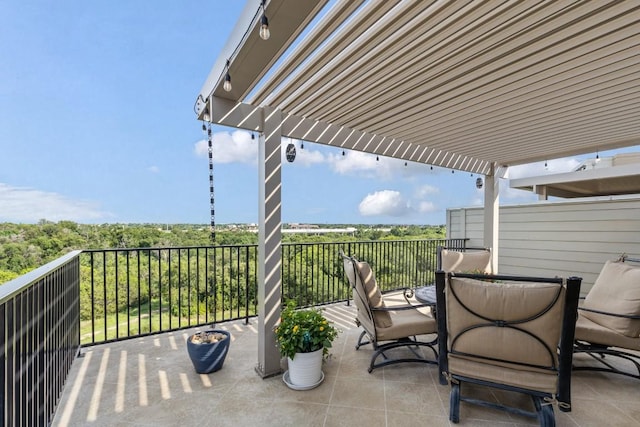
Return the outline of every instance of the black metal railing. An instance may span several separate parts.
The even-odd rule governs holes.
[[[83,252],[81,259],[81,341],[82,345],[100,343],[220,322],[248,318],[257,315],[257,245],[89,250]],[[464,247],[466,239],[403,240],[320,243],[294,243],[282,245],[282,300],[295,299],[299,307],[314,306],[350,300],[351,291],[344,277],[342,262],[338,255],[340,250],[369,262],[375,271],[379,285],[383,291],[432,283],[434,279],[437,246]]]
[[[79,337],[80,314],[79,309],[80,276],[79,263],[79,251],[74,251],[48,264],[5,284],[0,287],[0,406],[0,424],[4,426],[42,426],[50,424],[72,363],[80,348]]]

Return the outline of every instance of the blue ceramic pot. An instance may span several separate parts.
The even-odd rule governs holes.
[[[202,374],[206,374],[220,370],[222,367],[228,351],[230,342],[230,333],[222,330],[210,330],[204,332],[213,332],[225,335],[226,338],[216,343],[193,343],[190,336],[187,340],[187,350],[196,372]]]

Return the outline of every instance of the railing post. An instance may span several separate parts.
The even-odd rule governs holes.
[[[247,245],[245,248],[245,325],[249,325],[249,293],[250,287],[249,272],[249,248]]]
[[[5,415],[5,388],[7,387],[6,376],[6,334],[5,329],[7,324],[7,320],[5,316],[5,304],[0,302],[0,425],[8,425]]]

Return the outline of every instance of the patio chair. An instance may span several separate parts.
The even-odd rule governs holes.
[[[573,338],[581,278],[540,278],[493,275],[458,274],[438,271],[436,277],[438,315],[439,369],[451,383],[449,420],[458,424],[460,417],[460,401],[536,418],[542,426],[554,426],[555,421],[552,403],[557,403],[561,411],[571,411],[570,388]],[[533,408],[511,406],[463,394],[463,387],[470,384],[480,386],[480,392],[487,387],[527,394],[533,400]]]
[[[363,328],[356,345],[356,351],[363,345],[372,344],[374,350],[368,370],[369,374],[377,368],[394,364],[410,362],[437,364],[437,336],[430,341],[419,340],[418,336],[436,334],[437,330],[436,321],[430,313],[430,304],[412,304],[403,291],[391,293],[382,294],[377,284],[374,273],[368,263],[359,261],[354,257],[345,255],[341,250],[340,255],[343,261],[344,269],[353,292],[353,299],[357,309],[356,324]],[[425,357],[422,353],[420,347],[427,347],[433,354],[433,358]],[[409,350],[394,358],[400,352],[390,350],[404,348]]]
[[[640,259],[630,258],[624,255],[616,261],[607,261],[579,309],[579,315],[576,326],[574,353],[581,353],[589,355],[597,363],[585,364],[574,359],[574,370],[590,370],[614,373],[640,379],[640,352],[640,325],[640,267],[629,263],[640,263]]]

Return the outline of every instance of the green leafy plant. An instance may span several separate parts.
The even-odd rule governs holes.
[[[281,314],[280,322],[275,329],[276,339],[281,355],[293,359],[296,353],[306,353],[318,350],[323,348],[323,356],[326,357],[334,339],[338,336],[339,330],[323,316],[321,310],[315,309],[296,310],[296,302],[291,300],[285,306]]]

